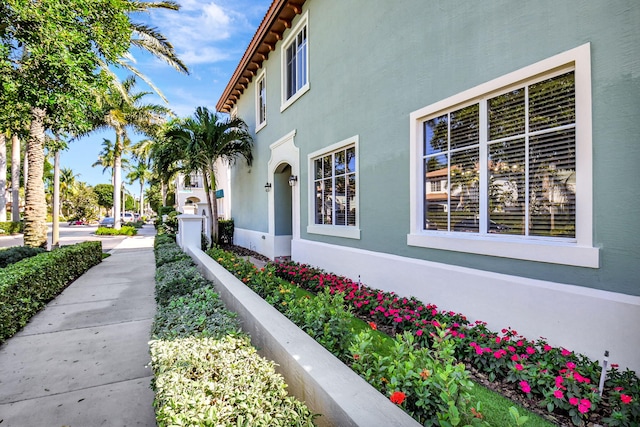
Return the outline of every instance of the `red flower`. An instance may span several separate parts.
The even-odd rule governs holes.
[[[377,330],[377,326],[376,323],[372,322],[369,322],[369,326],[370,326],[372,330]]]
[[[390,400],[392,401],[390,402],[400,405],[402,404],[406,397],[405,393],[398,391],[391,393]]]
[[[360,356],[358,354],[354,354],[353,357],[353,359],[357,361],[358,359],[359,361]]]
[[[622,402],[626,404],[629,404],[632,400],[632,396],[628,395],[622,394],[620,396]]]

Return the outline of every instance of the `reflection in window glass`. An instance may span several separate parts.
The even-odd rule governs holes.
[[[322,156],[314,161],[315,173],[314,185],[316,189],[315,206],[315,224],[346,226],[356,226],[356,180],[355,147],[348,148],[338,150],[330,154]]]

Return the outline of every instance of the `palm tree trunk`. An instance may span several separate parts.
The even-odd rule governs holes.
[[[144,193],[143,195],[144,189],[144,180],[141,179],[140,182],[140,202],[139,213],[141,218],[142,218],[144,210],[143,208],[144,204]]]
[[[215,174],[215,170],[212,166],[209,172],[211,176],[212,190],[211,194],[212,220],[211,222],[212,226],[212,236],[215,236],[215,240],[211,239],[217,244],[218,243],[219,227],[218,217],[217,200],[217,193],[216,195],[217,188],[217,184]]]
[[[43,176],[45,132],[44,121],[46,114],[45,110],[41,108],[32,108],[32,119],[27,147],[28,167],[28,175],[25,192],[25,213],[24,242],[25,246],[47,248],[46,204]]]
[[[208,171],[203,170],[203,181],[205,193],[205,196],[207,200],[207,204],[210,213],[212,217],[210,221],[209,220],[211,243],[214,244],[218,243],[217,237],[216,230],[214,226],[213,209],[214,209],[212,204],[211,197],[211,188],[209,184],[209,180]]]
[[[13,133],[12,138],[12,164],[11,168],[12,194],[12,221],[16,222],[20,221],[20,215],[19,206],[20,200],[19,196],[20,182],[20,164],[21,160],[20,151],[20,141],[17,135]]]
[[[119,135],[117,135],[114,150],[114,169],[113,167],[114,175],[114,188],[113,199],[114,221],[114,229],[121,229],[121,217],[120,213],[121,201],[121,175],[122,171],[121,164],[121,145],[122,143]]]
[[[6,138],[4,133],[0,133],[0,221],[6,221],[6,206],[7,200],[6,196],[7,192],[6,179],[7,168],[6,149]]]

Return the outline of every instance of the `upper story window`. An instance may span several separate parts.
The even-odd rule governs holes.
[[[312,176],[311,183],[313,190],[310,194],[310,218],[308,232],[344,237],[359,238],[359,230],[358,226],[359,198],[357,171],[357,151],[358,137],[355,136],[309,155],[309,169]]]
[[[308,11],[301,18],[297,25],[292,29],[287,38],[283,41],[282,48],[282,101],[281,112],[306,92],[309,88],[309,77],[308,73],[309,67],[308,40]]]
[[[589,45],[584,45],[412,113],[412,153],[417,163],[413,167],[415,181],[411,184],[419,200],[412,200],[412,231],[407,241],[412,245],[548,262],[598,267],[598,250],[592,247],[591,188],[591,114]]]
[[[258,75],[256,85],[256,132],[266,125],[266,115],[267,111],[266,98],[266,74],[263,69],[262,72]]]

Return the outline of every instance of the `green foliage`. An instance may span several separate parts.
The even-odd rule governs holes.
[[[39,254],[46,251],[42,248],[34,248],[26,246],[16,246],[0,250],[0,268],[4,268],[9,265],[17,262],[23,259],[31,257]]]
[[[20,221],[21,222],[0,222],[0,235],[5,234],[13,234],[20,233],[23,231],[24,227],[24,223]]]
[[[0,271],[0,337],[0,344],[12,336],[26,324],[30,318],[74,280],[102,260],[102,253],[101,242],[91,241],[63,247],[25,259],[10,265]]]
[[[219,220],[219,244],[233,244],[234,230],[234,222],[233,218],[228,220]]]
[[[94,193],[96,195],[97,203],[100,206],[106,209],[111,209],[113,206],[113,184],[98,184],[93,187]]]
[[[173,297],[186,295],[201,287],[207,286],[209,282],[203,277],[197,268],[190,259],[182,259],[167,262],[156,269],[156,292],[155,294],[156,302],[160,305],[166,304]]]
[[[304,404],[288,394],[282,377],[275,372],[274,363],[259,356],[246,335],[238,331],[236,315],[226,310],[218,295],[196,269],[192,261],[175,255],[176,243],[169,235],[158,235],[154,243],[154,252],[163,258],[156,274],[156,295],[160,303],[152,327],[152,339],[150,343],[151,363],[154,373],[152,387],[156,394],[155,401],[157,424],[163,426],[312,426],[314,416]]]
[[[177,338],[194,337],[212,337],[220,339],[239,330],[239,325],[236,314],[227,310],[216,291],[206,285],[184,296],[172,297],[166,305],[161,307],[154,320],[151,333],[153,339],[172,340]]]
[[[285,305],[281,311],[292,321],[324,347],[339,357],[347,355],[347,347],[350,337],[350,327],[353,316],[349,310],[345,309],[343,298],[340,294],[332,294],[327,290],[314,297],[305,296],[293,299]]]
[[[133,226],[127,226],[122,226],[119,230],[114,228],[106,227],[99,227],[96,231],[96,235],[116,235],[133,236],[137,235],[137,228]]]
[[[288,394],[283,378],[275,372],[274,363],[259,356],[246,336],[228,336],[221,339],[203,338],[187,338],[170,341],[154,341],[150,342],[151,362],[155,375],[153,386],[156,395],[155,406],[158,426],[260,426],[264,427],[281,426],[313,426],[314,416],[304,404]]]
[[[190,262],[190,257],[180,249],[180,247],[173,240],[172,244],[170,243],[163,244],[158,246],[154,249],[156,262],[156,267],[158,268],[164,265],[164,264],[174,262],[180,260],[189,260]],[[192,261],[190,265],[193,265]]]

